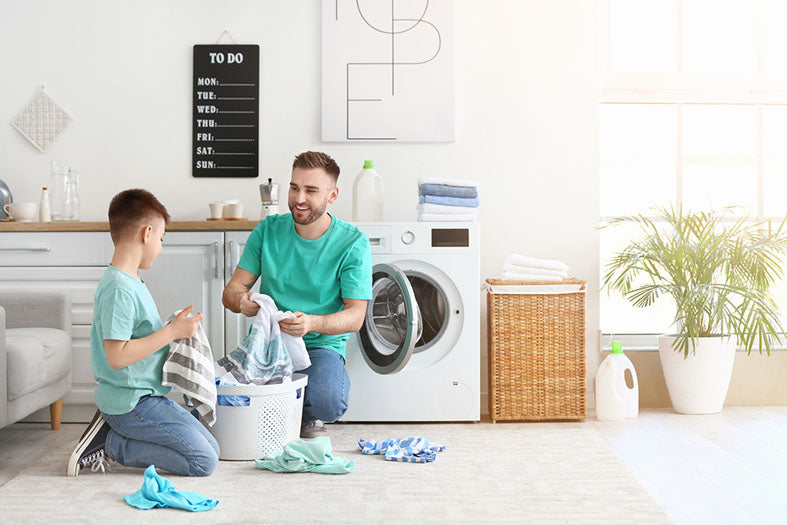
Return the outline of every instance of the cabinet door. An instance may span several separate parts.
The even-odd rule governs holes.
[[[242,231],[244,232],[225,232],[225,259],[226,263],[225,278],[225,285],[229,281],[239,261],[245,247],[248,238],[251,232]],[[236,348],[245,337],[249,330],[252,319],[225,309],[225,321],[226,325],[225,342],[225,351],[229,352]],[[259,279],[251,290],[259,292]]]
[[[92,404],[94,399],[93,393],[96,383],[93,375],[90,352],[90,334],[93,315],[93,302],[95,291],[107,267],[39,267],[32,269],[28,267],[0,267],[0,289],[7,291],[55,291],[64,293],[70,298],[72,305],[72,390],[64,398],[65,404]]]
[[[170,232],[165,235],[163,248],[151,268],[140,272],[157,305],[162,321],[166,323],[174,311],[193,304],[196,311],[203,313],[203,327],[210,342],[214,357],[218,359],[224,355],[224,310],[221,300],[224,282],[224,232]]]

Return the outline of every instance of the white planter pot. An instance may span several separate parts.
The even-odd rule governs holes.
[[[677,338],[673,336],[660,336],[658,339],[660,359],[670,398],[675,411],[684,414],[709,414],[721,412],[731,379],[735,355],[736,343],[735,338],[708,337],[697,339],[694,351],[690,347],[688,357],[684,358],[684,353],[674,350],[673,345]]]

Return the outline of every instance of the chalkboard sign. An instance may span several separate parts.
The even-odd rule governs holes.
[[[259,45],[194,45],[193,54],[193,177],[258,177],[259,127]]]

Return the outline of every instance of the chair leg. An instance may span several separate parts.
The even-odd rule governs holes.
[[[50,405],[51,430],[60,430],[61,423],[62,409],[62,397]]]

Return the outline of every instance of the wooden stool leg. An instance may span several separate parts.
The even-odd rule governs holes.
[[[56,401],[50,405],[51,430],[60,430],[62,411],[62,397]]]

